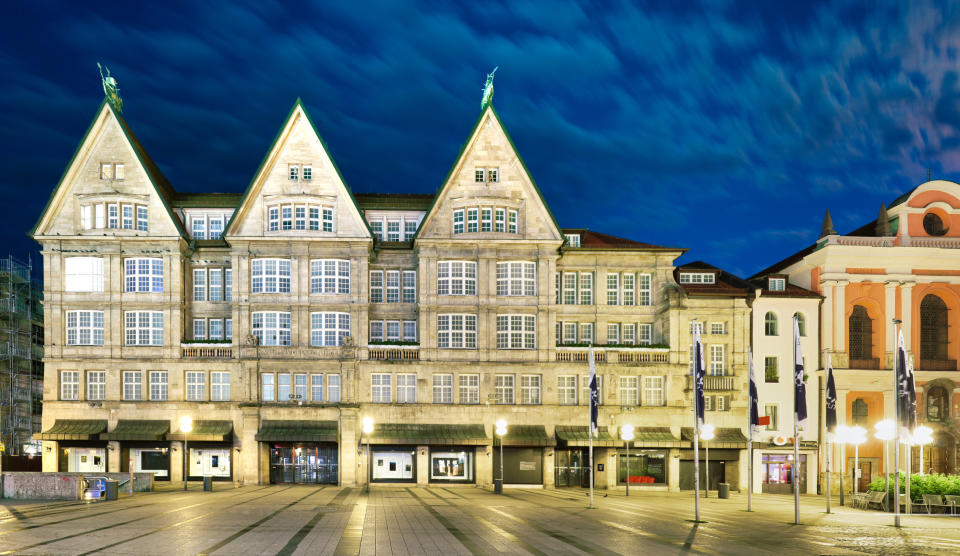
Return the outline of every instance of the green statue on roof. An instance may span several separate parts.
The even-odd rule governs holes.
[[[498,68],[498,65],[491,73],[487,74],[486,82],[483,91],[483,95],[481,105],[481,110],[484,110],[487,106],[491,104],[494,91],[493,81],[494,75]]]
[[[98,62],[97,64],[100,71],[103,89],[106,97],[108,101],[118,112],[122,112],[123,103],[122,99],[119,95],[119,90],[117,82],[115,78],[111,76],[110,71],[108,67],[104,67]],[[104,68],[106,71],[106,76],[104,76]]]

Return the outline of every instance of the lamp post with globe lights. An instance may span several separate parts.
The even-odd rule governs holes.
[[[894,439],[896,434],[894,421],[891,419],[885,419],[875,424],[876,431],[873,436],[884,442],[884,454],[885,488],[886,496],[889,497],[889,486],[890,475],[889,462],[890,460],[888,447],[889,441]]]
[[[184,435],[184,444],[183,448],[184,452],[183,459],[184,492],[188,489],[188,478],[189,472],[188,467],[189,463],[188,450],[188,435],[192,428],[192,418],[188,416],[182,416],[179,421],[181,431]]]
[[[629,496],[630,472],[630,462],[629,449],[630,443],[634,438],[634,427],[631,425],[623,425],[621,428],[621,438],[625,441],[626,449],[626,473],[625,477],[626,487],[626,496]]]
[[[499,488],[495,482],[495,493],[502,494],[502,488],[504,477],[504,465],[503,438],[507,433],[507,423],[505,419],[498,419],[495,424],[495,430],[496,434],[500,439],[500,475]]]
[[[711,424],[704,424],[700,432],[700,438],[704,440],[706,455],[705,465],[706,487],[704,490],[704,498],[709,497],[710,478],[709,473],[709,441],[715,437],[715,427]]]
[[[914,445],[918,445],[920,448],[919,461],[920,466],[919,473],[924,475],[924,446],[933,442],[933,431],[931,428],[924,425],[920,425],[914,429],[912,439]]]
[[[859,445],[865,442],[867,438],[865,429],[858,425],[848,428],[848,442],[854,444],[855,448],[855,456],[853,478],[853,492],[855,496],[858,491],[858,484],[860,475],[859,462]]]

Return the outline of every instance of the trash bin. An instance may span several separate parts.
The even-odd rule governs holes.
[[[117,500],[118,496],[118,481],[109,479],[103,482],[105,487],[104,492],[104,498],[107,500]]]
[[[212,491],[212,477],[210,476],[204,476],[203,479],[203,491],[208,492]]]
[[[718,488],[718,498],[725,499],[729,498],[729,483],[719,483]]]
[[[502,479],[494,479],[494,494],[502,494],[503,487],[503,483]]]

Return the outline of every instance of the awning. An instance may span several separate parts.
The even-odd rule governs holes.
[[[256,437],[256,441],[275,442],[337,442],[337,421],[283,420],[264,420]]]
[[[426,445],[466,445],[473,446],[490,444],[490,440],[486,435],[483,425],[476,424],[462,425],[438,424],[414,424],[385,423],[374,425],[374,430],[369,437],[369,442],[373,444]],[[364,435],[360,442],[366,442],[368,437]]]
[[[635,439],[631,447],[640,448],[689,448],[692,444],[688,441],[682,440],[673,435],[669,427],[638,427],[635,431]]]
[[[46,431],[33,435],[34,439],[52,441],[75,440],[98,440],[99,434],[106,431],[107,427],[107,420],[73,420],[57,419],[52,427]]]
[[[589,426],[560,426],[558,425],[555,430],[557,438],[561,446],[572,447],[586,447],[590,445],[589,438]],[[615,447],[624,445],[623,441],[617,439],[610,435],[605,425],[598,428],[598,436],[593,439],[593,445],[596,447]]]
[[[191,442],[201,441],[210,442],[228,442],[232,441],[233,421],[213,421],[197,420],[193,422],[192,430],[186,436],[186,441]],[[184,433],[179,430],[175,432],[171,432],[166,435],[167,440],[184,441]]]
[[[539,447],[556,446],[556,439],[547,435],[544,426],[540,425],[508,425],[507,434],[502,438],[503,446],[516,446]]]
[[[715,428],[715,438],[709,441],[711,448],[726,449],[731,449],[746,448],[747,439],[739,428]],[[693,428],[689,427],[682,428],[682,438],[692,442],[694,437]],[[703,442],[701,438],[700,442],[701,446]]]
[[[163,441],[170,428],[170,422],[165,420],[119,420],[114,430],[110,432],[104,432],[100,434],[100,440],[129,441]]]

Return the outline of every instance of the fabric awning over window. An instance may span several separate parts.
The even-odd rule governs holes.
[[[556,439],[547,435],[544,426],[540,425],[507,425],[507,433],[503,438],[503,446],[533,447],[539,447],[556,446]]]
[[[233,421],[216,421],[194,420],[192,430],[185,436],[188,442],[202,441],[211,442],[228,442],[232,441],[233,426]],[[184,433],[179,431],[168,433],[166,436],[167,440],[184,441]]]
[[[57,419],[52,427],[46,431],[34,435],[34,439],[52,441],[75,440],[85,441],[92,440],[97,440],[100,433],[105,432],[108,424],[107,420],[73,420]]]
[[[256,437],[256,441],[273,442],[337,442],[338,438],[337,421],[283,420],[264,420]]]
[[[590,445],[589,438],[589,426],[562,426],[558,425],[556,428],[556,436],[559,441],[559,445],[569,447],[587,447]],[[593,439],[593,446],[598,447],[611,447],[624,446],[624,442],[612,436],[605,425],[598,428],[598,436]]]
[[[483,425],[415,424],[383,423],[374,425],[374,431],[369,437],[369,442],[373,444],[424,445],[466,445],[470,446],[487,445],[490,441],[485,432]],[[361,442],[367,442],[367,436],[363,435]]]
[[[163,441],[170,428],[170,422],[165,420],[119,420],[114,430],[110,432],[105,432],[100,434],[100,440],[129,441]]]
[[[709,441],[710,448],[725,449],[731,449],[746,448],[746,444],[747,440],[740,428],[715,428],[715,438]],[[682,438],[692,443],[694,435],[692,427],[684,427],[682,430]],[[700,445],[702,446],[704,441],[700,439]]]
[[[681,440],[672,434],[669,427],[638,427],[635,431],[635,439],[631,446],[637,448],[689,448],[691,445],[689,441]]]

